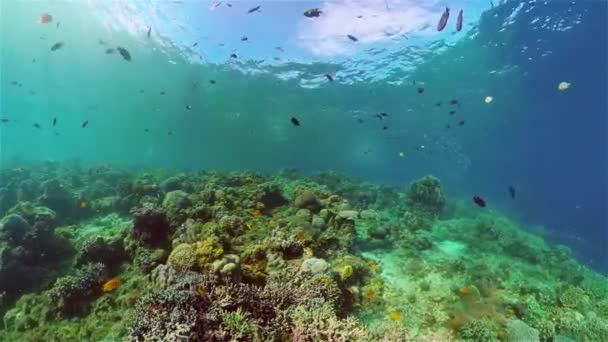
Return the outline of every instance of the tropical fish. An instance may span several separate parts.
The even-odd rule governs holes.
[[[53,45],[52,46],[50,49],[51,51],[55,51],[63,47],[64,45],[64,43],[62,42],[58,42]]]
[[[292,117],[290,121],[291,121],[291,123],[295,126],[299,126],[301,125],[299,120],[297,118],[293,117]]]
[[[212,84],[216,84],[216,81],[212,79],[208,81],[210,82],[208,83]]]
[[[420,94],[424,93],[425,89],[421,87],[417,88],[418,95],[419,94]]]
[[[394,311],[389,313],[390,318],[396,321],[403,321],[402,315]]]
[[[325,74],[325,77],[331,82],[334,80],[332,76],[329,74]]]
[[[261,7],[259,4],[258,6],[251,8],[247,11],[247,14],[253,13],[259,10]]]
[[[42,24],[46,24],[52,22],[53,18],[50,14],[46,13],[44,13],[40,15],[39,19],[39,23]]]
[[[279,46],[280,47],[275,47],[275,49],[281,52],[284,52],[284,49],[283,48]]]
[[[111,48],[109,48],[105,50],[105,53],[108,54],[113,54],[115,51],[115,49]]]
[[[248,41],[248,37],[247,36],[243,36],[243,38],[242,36],[240,40],[243,41]]]
[[[451,110],[449,113],[451,115],[453,115],[457,112],[455,110]]]
[[[256,210],[250,210],[249,213],[251,216],[257,217],[262,216],[262,212],[258,209],[254,209]]]
[[[123,58],[124,59],[127,61],[129,61],[131,60],[131,56],[130,54],[125,48],[121,47],[117,47],[116,49],[117,49]]]
[[[37,123],[34,123],[33,126],[34,127],[38,129],[42,128],[41,127],[41,125]]]
[[[150,38],[151,34],[151,26],[149,26],[147,33],[147,37]]]
[[[56,126],[57,120],[56,116],[55,118],[54,116],[52,123],[53,126]]]
[[[564,81],[562,82],[560,82],[558,86],[558,90],[563,91],[569,89],[571,85],[571,83]]]
[[[460,126],[463,126],[465,124],[465,120],[462,120],[458,122],[459,127]]]
[[[110,292],[117,288],[120,284],[120,282],[118,278],[114,278],[110,280],[109,280],[102,285],[102,291],[106,293],[109,292]]]
[[[509,195],[510,193],[511,198],[515,198],[516,196],[516,190],[514,186],[513,185],[509,185],[508,189],[509,191]]]
[[[84,208],[83,209],[88,207],[88,202],[86,201],[81,201],[80,204],[80,208]]]
[[[451,101],[450,99],[450,104],[453,105],[459,105],[459,100],[457,99],[452,99]]]
[[[230,54],[230,58],[232,58],[236,59],[238,57],[235,53],[231,53],[233,54]]]
[[[82,128],[86,128],[89,122],[87,121],[89,120],[85,120],[81,125]]]
[[[192,47],[196,47],[198,44],[198,42],[195,42],[192,46]]]
[[[446,7],[446,8],[439,21],[437,25],[437,29],[438,31],[442,31],[446,26],[448,21],[450,12],[449,8]]]
[[[384,112],[380,112],[382,113],[375,114],[374,117],[379,118],[377,119],[381,120],[385,119],[383,118],[388,116],[388,114]]]
[[[463,11],[462,8],[459,12],[457,19],[456,28],[457,32],[460,32],[462,28],[463,22]]]
[[[9,119],[5,118],[4,118],[0,119],[0,120],[2,123],[6,123],[9,122]]]
[[[358,37],[357,39],[355,36],[348,34],[347,36],[351,41],[356,42],[358,41]]]
[[[309,18],[318,17],[322,14],[322,11],[317,8],[311,8],[313,9],[306,10],[303,15]]]
[[[61,23],[62,22],[57,22],[56,27],[56,29],[58,29]]]
[[[486,202],[479,196],[474,196],[473,198],[473,202],[480,207],[484,207],[486,206]]]
[[[192,108],[192,106],[190,105],[186,105],[185,109],[186,107],[186,110],[191,110]]]

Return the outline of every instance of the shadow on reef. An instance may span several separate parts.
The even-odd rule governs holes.
[[[489,214],[466,219],[446,215],[446,202],[439,179],[429,176],[412,182],[407,191],[353,181],[331,171],[305,179],[289,169],[272,178],[253,172],[203,172],[190,174],[161,171],[142,173],[118,171],[108,167],[85,168],[77,164],[48,163],[28,169],[2,170],[0,197],[4,216],[0,224],[0,311],[4,313],[1,340],[255,341],[311,341],[504,340],[551,340],[559,334],[585,340],[608,336],[606,280],[576,263],[566,248],[549,245],[514,226],[509,220]]]

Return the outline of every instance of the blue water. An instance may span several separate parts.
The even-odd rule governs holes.
[[[64,3],[1,2],[0,116],[13,120],[0,128],[3,166],[46,160],[78,160],[139,168],[156,167],[196,170],[201,168],[238,169],[252,168],[272,172],[291,166],[306,172],[334,169],[362,179],[405,186],[411,179],[428,174],[439,176],[451,198],[485,197],[489,210],[500,210],[576,250],[582,261],[608,272],[607,125],[606,1],[495,2],[466,1],[452,2],[387,1],[369,2],[263,2],[260,12],[246,14],[257,2],[235,2],[232,7],[196,2]],[[110,46],[126,46],[134,58],[130,63],[103,52]],[[436,22],[446,5],[452,7],[452,18],[444,33],[435,32]],[[459,34],[452,31],[458,7],[465,10],[465,28]],[[329,14],[316,19],[303,18],[302,11],[318,6]],[[42,11],[54,14],[54,23],[44,26],[35,22]],[[448,113],[449,99],[458,99],[461,104],[453,118]],[[48,48],[58,40],[67,44],[53,53]],[[372,118],[378,111],[390,114],[384,122]],[[556,90],[562,80],[573,84],[567,91]],[[296,115],[303,125],[293,128],[288,119]],[[509,198],[508,185],[516,186],[516,199]],[[57,128],[49,127],[52,117],[60,119]],[[348,33],[360,38],[356,44],[345,37]],[[483,103],[486,95],[495,98],[490,105]],[[79,128],[84,119],[90,122],[86,130]],[[11,85],[13,80],[23,83],[23,88]],[[40,130],[32,128],[34,122],[43,124]],[[331,74],[335,81],[330,83],[324,74]],[[150,39],[145,34],[152,27]]]

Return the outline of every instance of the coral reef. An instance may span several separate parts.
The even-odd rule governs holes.
[[[117,170],[106,166],[85,167],[75,164],[46,163],[36,167],[0,171],[5,180],[0,185],[0,288],[1,340],[14,341],[269,341],[551,341],[563,340],[608,341],[608,280],[578,262],[568,248],[551,244],[496,212],[455,216],[457,199],[446,199],[439,180],[431,175],[412,182],[407,190],[355,181],[332,171],[304,178],[289,170],[272,177],[253,172],[218,172],[178,173],[158,169],[144,174]]]

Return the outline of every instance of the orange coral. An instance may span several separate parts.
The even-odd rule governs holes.
[[[102,291],[108,293],[106,292],[110,292],[117,288],[120,284],[120,282],[118,278],[114,278],[106,282],[102,285]]]

